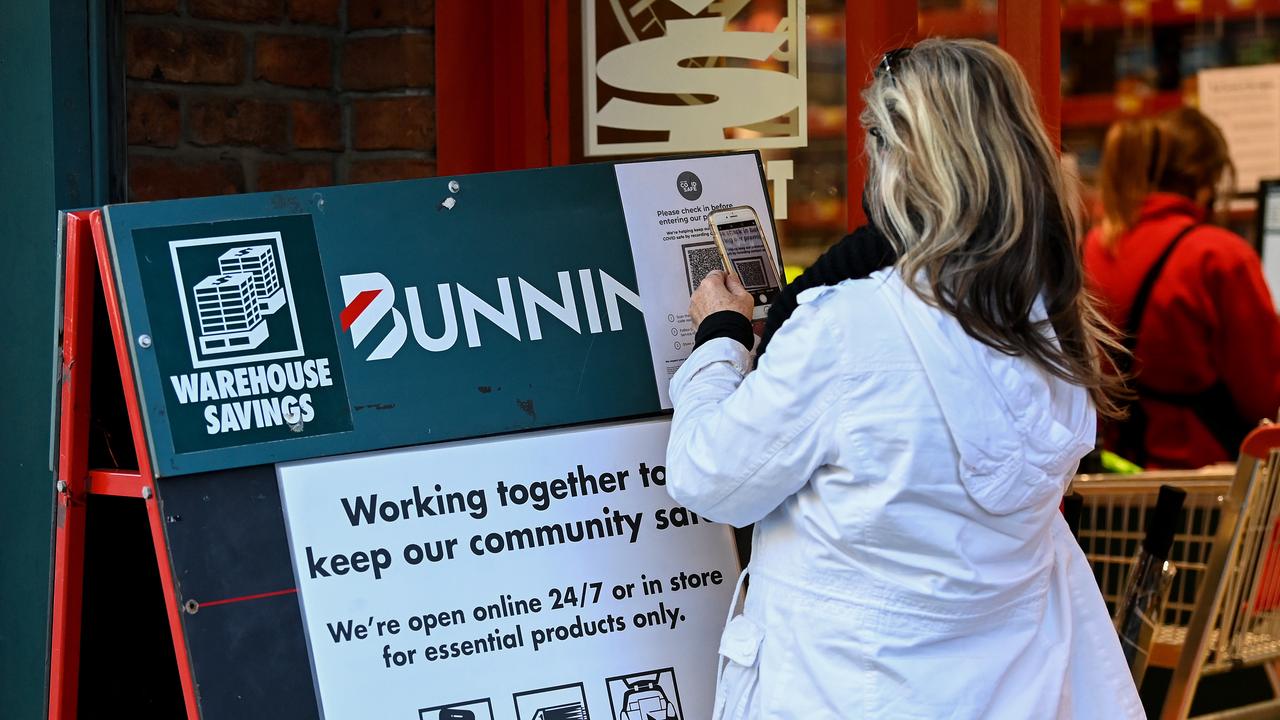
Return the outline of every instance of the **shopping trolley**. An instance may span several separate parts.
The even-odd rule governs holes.
[[[1238,464],[1195,471],[1150,472],[1136,475],[1084,475],[1076,479],[1072,489],[1083,497],[1079,537],[1109,607],[1114,608],[1162,484],[1175,485],[1188,493],[1169,559],[1178,570],[1151,650],[1150,665],[1174,670],[1161,717],[1167,720],[1185,720],[1201,676],[1249,666],[1264,666],[1276,699],[1199,717],[1215,720],[1280,717],[1280,676],[1275,665],[1280,659],[1280,534],[1276,528],[1280,512],[1280,425],[1256,429],[1245,441]]]

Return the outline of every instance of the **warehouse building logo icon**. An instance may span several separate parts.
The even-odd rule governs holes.
[[[279,231],[173,241],[169,243],[192,367],[198,369],[303,356],[304,350],[287,262]]]

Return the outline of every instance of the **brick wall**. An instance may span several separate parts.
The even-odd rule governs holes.
[[[133,201],[284,189],[429,176],[435,173],[434,0],[125,0],[125,56],[129,199]]]

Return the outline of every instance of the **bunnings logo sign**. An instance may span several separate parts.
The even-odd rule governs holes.
[[[386,275],[377,272],[343,275],[340,279],[345,306],[338,317],[341,331],[350,335],[353,348],[369,347],[367,361],[384,360],[395,356],[406,344],[411,334],[417,347],[428,352],[443,352],[464,344],[468,348],[480,348],[491,333],[500,333],[520,341],[542,341],[547,323],[563,327],[579,335],[623,330],[623,304],[641,311],[639,294],[601,269],[562,270],[544,278],[500,277],[487,287],[473,289],[457,283],[441,283],[430,288],[404,287],[402,311],[397,306],[397,291]],[[380,338],[366,343],[379,327],[385,328]],[[496,306],[484,297],[498,298]],[[434,326],[428,329],[426,317]]]

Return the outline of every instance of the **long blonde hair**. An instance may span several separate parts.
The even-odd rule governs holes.
[[[1100,368],[1101,351],[1123,352],[1086,291],[1071,188],[1038,114],[1033,94],[1019,66],[1007,53],[984,41],[929,39],[889,59],[863,94],[869,168],[867,195],[871,217],[897,247],[900,277],[922,299],[952,314],[970,336],[1003,353],[1025,357],[1048,373],[1088,389],[1098,410],[1105,416],[1122,415],[1116,398],[1123,395],[1121,381]],[[1048,318],[1040,323],[1030,319],[1037,296],[1043,298]]]
[[[1202,190],[1214,190],[1225,182],[1228,187],[1234,183],[1235,171],[1223,133],[1206,115],[1192,108],[1179,108],[1153,118],[1136,118],[1119,121],[1108,130],[1104,146],[1099,183],[1103,207],[1102,238],[1104,245],[1111,247],[1136,221],[1145,198],[1154,191],[1175,193],[1194,200]]]

